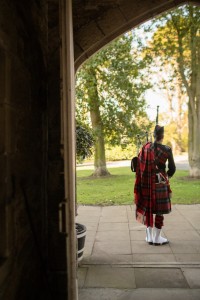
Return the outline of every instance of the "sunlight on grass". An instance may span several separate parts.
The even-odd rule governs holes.
[[[77,171],[77,200],[78,204],[93,205],[116,205],[133,204],[133,187],[135,179],[135,173],[132,173],[129,167],[121,167],[119,168],[111,168],[109,169],[111,176],[100,178],[95,178],[91,176],[93,170],[83,170]],[[200,203],[200,180],[191,179],[187,176],[189,175],[188,171],[177,171],[171,180],[171,188],[173,192],[172,204],[195,204]]]

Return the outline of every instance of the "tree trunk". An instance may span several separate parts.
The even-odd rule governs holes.
[[[191,64],[192,70],[191,81],[191,85],[190,87],[191,91],[189,95],[189,134],[193,138],[189,140],[189,154],[190,176],[193,177],[200,177],[200,38],[198,32],[195,27],[191,29],[191,59],[192,57]],[[190,13],[193,14],[193,10],[191,10]]]
[[[189,100],[188,107],[188,151],[190,170],[190,176],[198,178],[200,177],[200,139],[199,135],[200,129],[200,84],[199,86],[200,78],[200,38],[198,35],[198,31],[195,27],[196,24],[192,24],[190,30],[190,43],[191,65],[191,77],[188,82],[184,72],[184,68],[185,64],[184,61],[183,38],[177,29],[178,39],[178,43],[179,55],[178,59],[179,71],[184,85],[186,89]],[[190,11],[190,15],[192,21],[193,18],[193,9],[191,6]]]
[[[89,101],[90,109],[90,115],[95,139],[94,150],[94,171],[93,176],[98,176],[96,177],[102,176],[111,175],[110,174],[107,169],[106,165],[105,150],[105,144],[104,140],[103,127],[100,112],[100,107],[98,94],[97,85],[97,79],[94,70],[90,70],[90,74],[93,78],[93,79],[90,84],[91,84],[88,90]]]
[[[184,99],[181,87],[180,82],[177,82],[177,97],[178,105],[177,122],[177,129],[178,141],[177,143],[179,154],[183,151],[183,142],[182,138],[183,126],[182,113],[183,115],[182,107],[184,100],[182,99]]]
[[[188,148],[189,161],[190,169],[190,176],[192,177],[196,177],[196,178],[200,177],[200,134],[199,136],[200,128],[200,113],[199,116],[195,115],[194,116],[191,112],[190,104],[189,106],[188,120],[189,128]]]

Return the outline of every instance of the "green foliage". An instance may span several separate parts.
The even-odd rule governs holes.
[[[137,144],[125,144],[127,145],[114,146],[106,145],[105,149],[106,161],[114,161],[127,160],[131,160],[133,156],[135,156],[137,152],[136,145]],[[93,154],[92,154],[87,161],[94,161],[94,159]]]
[[[121,145],[125,139],[129,144],[136,135],[149,129],[151,125],[145,113],[146,105],[144,99],[144,92],[154,84],[155,89],[164,91],[169,101],[170,114],[163,115],[169,131],[166,136],[167,141],[178,152],[187,150],[187,129],[185,125],[187,121],[187,111],[189,106],[189,152],[191,158],[193,153],[200,153],[198,140],[199,134],[195,131],[199,122],[197,110],[200,106],[199,88],[200,68],[199,50],[200,46],[200,10],[199,6],[185,5],[172,11],[169,11],[117,39],[91,58],[80,70],[77,75],[76,89],[77,107],[77,118],[90,124],[89,115],[96,105],[100,114],[98,121],[107,145]],[[190,158],[190,162],[195,161]]]
[[[191,157],[195,153],[200,153],[198,139],[198,135],[196,131],[196,123],[200,122],[197,111],[200,104],[199,88],[200,68],[200,58],[199,54],[200,44],[200,7],[192,5],[185,5],[165,13],[148,23],[144,30],[148,33],[153,32],[151,39],[147,45],[146,50],[146,55],[152,55],[152,74],[152,78],[155,78],[155,86],[159,87],[165,94],[169,100],[171,115],[175,113],[173,98],[178,104],[176,117],[170,118],[171,123],[177,124],[177,132],[173,131],[174,138],[172,142],[177,144],[177,148],[185,149],[185,142],[186,131],[184,126],[185,114],[186,110],[190,111],[188,114],[189,142],[189,153]],[[160,76],[155,76],[157,72]],[[176,126],[172,124],[171,128]],[[190,162],[192,164],[193,158]],[[194,162],[195,168],[196,163]]]
[[[106,147],[106,160],[109,161],[126,160],[131,160],[134,155],[135,157],[136,153],[136,147],[137,146],[128,144],[128,145],[117,146],[111,147],[110,146]]]
[[[89,112],[94,111],[94,98],[98,103],[105,141],[111,145],[119,145],[125,137],[130,140],[140,131],[149,127],[149,122],[145,112],[144,92],[151,86],[147,81],[143,71],[149,62],[149,58],[143,58],[141,45],[137,40],[137,51],[133,49],[133,43],[136,43],[136,38],[131,32],[117,39],[104,48],[87,61],[82,67],[77,74],[76,87],[77,119],[88,122]],[[95,87],[97,95],[93,93]]]
[[[174,118],[174,120],[173,120],[169,118],[169,114],[165,113],[163,113],[160,117],[161,123],[165,123],[166,124],[165,129],[164,143],[172,148],[174,154],[179,154],[183,152],[188,152],[188,132],[187,119],[187,115],[186,112],[183,116],[181,124],[181,128],[179,130],[178,123],[178,118]],[[167,124],[166,120],[169,120]]]
[[[145,31],[147,32],[154,31],[151,42],[148,46],[150,46],[152,53],[162,61],[162,65],[171,63],[175,70],[176,68],[177,74],[181,71],[177,69],[178,65],[176,65],[177,57],[179,61],[182,54],[183,55],[184,65],[185,71],[190,70],[191,66],[191,59],[192,57],[190,52],[192,46],[191,42],[195,40],[199,33],[198,32],[200,28],[200,9],[198,6],[189,5],[185,5],[163,14],[154,19],[145,26]],[[184,74],[189,76],[192,74],[186,73]]]
[[[76,150],[77,160],[80,162],[87,157],[91,156],[92,154],[92,149],[94,141],[92,133],[90,128],[87,126],[78,122],[77,121],[76,128]]]
[[[85,170],[77,171],[77,198],[78,204],[95,205],[114,205],[133,204],[133,187],[135,179],[135,173],[131,172],[130,168],[126,167],[122,167],[120,168],[113,168],[108,170],[113,175],[102,178],[98,178],[90,177],[91,170]],[[188,178],[188,171],[176,171],[170,182],[173,193],[172,196],[172,204],[195,204],[200,203],[200,180],[196,180]]]

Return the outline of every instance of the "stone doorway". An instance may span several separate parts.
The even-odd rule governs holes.
[[[196,250],[199,244],[199,229],[193,227],[188,219],[185,228],[182,221],[187,217],[182,212],[185,208],[180,209],[176,208],[173,215],[171,228],[171,233],[164,230],[164,234],[172,240],[181,239],[183,243],[180,250],[177,243],[170,245],[164,248],[150,247],[144,243],[145,234],[144,229],[134,222],[134,207],[130,206],[117,208],[91,207],[82,207],[78,209],[79,215],[75,220],[86,225],[87,229],[85,256],[78,270],[79,280],[79,292],[81,300],[87,299],[132,299],[132,288],[134,293],[138,288],[153,289],[158,280],[160,284],[156,285],[157,290],[169,288],[178,289],[182,289],[187,295],[189,299],[193,292],[193,288],[196,283],[191,283],[191,279],[200,274],[198,268],[193,268],[195,264],[199,267],[199,252]],[[144,1],[147,7],[143,7],[141,15],[132,12],[138,8],[133,2],[127,1],[122,1],[122,7],[112,8],[112,13],[120,16],[119,23],[115,22],[108,27],[111,10],[102,15],[102,18],[94,18],[85,25],[83,23],[80,28],[81,21],[74,24],[75,56],[75,67],[77,70],[85,60],[116,37],[128,30],[136,26],[140,23],[162,12],[175,6],[172,2],[163,2],[157,6],[157,2]],[[128,297],[119,290],[130,289]],[[177,220],[176,233],[173,229],[174,225],[173,220]],[[188,240],[181,234],[187,230]],[[154,277],[154,273],[159,274],[163,272],[159,278]],[[186,245],[193,245],[193,248],[184,246],[184,240]],[[141,256],[140,251],[141,247],[145,247]],[[167,283],[164,278],[171,278]],[[176,5],[181,4],[182,0],[176,3]],[[186,252],[180,252],[184,248]],[[134,6],[133,11],[129,8]],[[148,270],[146,277],[144,273]],[[149,278],[153,279],[149,283]],[[126,14],[126,20],[123,19]],[[175,277],[171,275],[175,273]],[[123,282],[122,278],[126,278]]]

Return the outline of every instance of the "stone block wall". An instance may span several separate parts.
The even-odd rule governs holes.
[[[46,198],[47,167],[45,163],[47,159],[47,83],[46,78],[47,32],[47,8],[46,1],[8,1],[0,0],[0,8],[0,120],[0,221],[0,299],[4,300],[45,299],[45,292],[47,284],[45,264],[46,250],[45,242],[46,230],[45,224]]]

